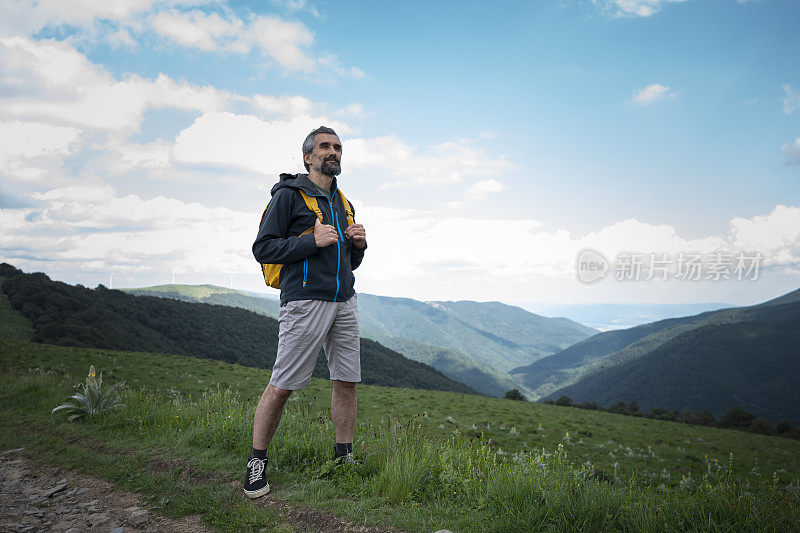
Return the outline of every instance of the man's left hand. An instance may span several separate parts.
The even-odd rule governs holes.
[[[347,227],[345,231],[345,235],[353,240],[355,246],[359,249],[363,249],[366,245],[366,234],[363,225],[359,224],[352,224]]]

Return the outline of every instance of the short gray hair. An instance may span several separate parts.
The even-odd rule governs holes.
[[[303,156],[312,153],[316,145],[315,140],[316,135],[322,133],[326,134],[330,134],[338,136],[335,131],[331,128],[325,126],[321,126],[316,129],[310,132],[303,142],[302,146],[302,150]],[[303,161],[304,166],[307,171],[311,170],[310,169],[309,165]]]

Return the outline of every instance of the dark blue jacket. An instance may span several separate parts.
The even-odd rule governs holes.
[[[355,278],[351,271],[360,266],[365,250],[359,250],[344,233],[347,226],[347,215],[334,177],[331,187],[332,194],[330,198],[322,195],[307,174],[281,174],[279,182],[271,189],[272,198],[268,205],[253,246],[253,254],[259,263],[283,264],[279,278],[282,304],[294,300],[309,299],[333,301],[344,301],[353,296]],[[317,248],[313,233],[299,235],[314,225],[317,219],[315,213],[308,208],[300,194],[299,189],[316,198],[323,216],[322,223],[334,226],[339,234],[337,242],[326,247]]]

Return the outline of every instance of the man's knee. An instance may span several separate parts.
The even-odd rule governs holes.
[[[271,384],[269,384],[266,389],[264,394],[262,397],[262,401],[266,400],[266,401],[271,403],[274,402],[282,404],[286,402],[292,393],[292,390],[282,389],[278,388]]]
[[[357,383],[355,382],[351,382],[336,380],[332,380],[333,385],[334,389],[341,391],[355,391]]]

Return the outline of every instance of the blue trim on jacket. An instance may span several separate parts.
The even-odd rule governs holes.
[[[309,299],[333,301],[345,301],[354,295],[354,279],[352,273],[360,264],[364,255],[364,249],[360,250],[355,247],[350,239],[345,238],[341,229],[347,227],[346,213],[334,178],[331,187],[331,198],[323,196],[306,174],[280,174],[280,180],[271,190],[272,195],[252,249],[255,259],[260,263],[272,263],[283,264],[279,278],[282,304],[292,300]],[[313,233],[300,236],[307,229],[314,226],[317,217],[306,205],[298,191],[300,189],[311,195],[327,201],[318,201],[323,217],[322,223],[336,227],[339,238],[336,244],[321,248],[316,247]]]

